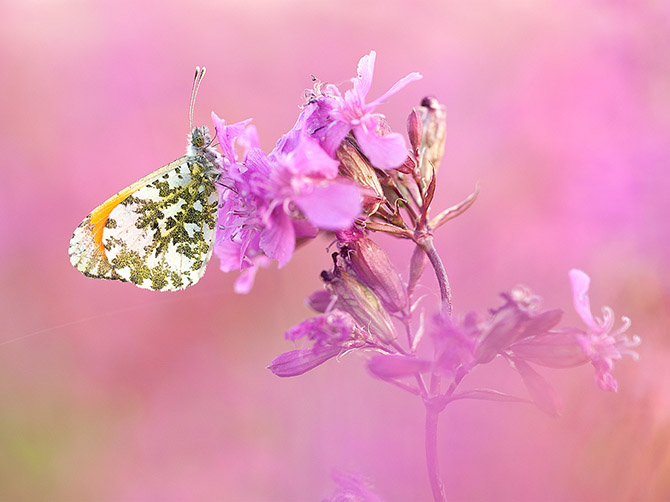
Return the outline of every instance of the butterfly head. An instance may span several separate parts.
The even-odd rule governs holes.
[[[193,128],[189,136],[189,143],[187,147],[187,155],[194,155],[210,146],[212,142],[212,139],[208,127],[203,125],[203,126]]]
[[[214,182],[221,176],[221,155],[217,152],[215,148],[211,146],[213,140],[209,131],[208,126],[203,126],[193,128],[189,137],[189,142],[187,146],[186,156],[198,158],[205,168],[205,176]]]
[[[206,71],[206,67],[196,67],[189,109],[189,123],[191,130],[187,147],[187,156],[199,158],[201,160],[205,159],[205,176],[213,182],[217,181],[220,176],[221,162],[220,154],[211,146],[213,140],[211,135],[207,126],[193,127],[193,111],[198,90]]]

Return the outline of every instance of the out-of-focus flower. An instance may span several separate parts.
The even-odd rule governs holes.
[[[381,498],[374,492],[368,481],[357,475],[349,473],[334,472],[332,476],[338,487],[332,495],[322,500],[322,502],[383,502]]]
[[[612,331],[614,320],[614,314],[611,308],[607,306],[602,308],[602,319],[593,316],[591,309],[588,291],[590,284],[590,277],[581,270],[573,269],[569,273],[572,286],[573,300],[575,310],[587,326],[587,331],[577,335],[580,346],[595,368],[596,374],[596,380],[601,389],[608,391],[616,391],[618,386],[611,372],[615,360],[621,359],[625,354],[637,359],[639,355],[632,349],[640,344],[641,340],[637,335],[629,336],[625,334],[631,324],[630,319],[626,317],[622,317],[623,324],[619,329]]]
[[[453,320],[442,315],[436,315],[428,328],[434,347],[432,373],[449,379],[454,389],[463,377],[479,364],[485,364],[497,357],[504,357],[519,374],[524,382],[532,399],[539,408],[552,415],[557,415],[560,404],[557,394],[548,382],[528,364],[521,354],[514,349],[520,344],[530,344],[534,340],[545,336],[550,337],[551,330],[559,321],[563,312],[559,310],[540,310],[539,305],[540,299],[524,287],[516,287],[510,292],[501,295],[505,301],[502,306],[492,310],[487,319],[479,319],[475,313],[468,314],[461,320]],[[489,389],[480,389],[457,396],[447,395],[449,399],[468,398],[503,401],[518,401],[522,399]],[[580,351],[574,336],[570,341],[574,353]]]
[[[433,371],[437,374],[453,379],[457,371],[462,368],[466,371],[470,370],[475,364],[475,349],[479,333],[475,315],[470,313],[460,323],[456,323],[450,318],[440,314],[434,316],[428,326],[427,330],[430,335],[434,348],[434,360]]]
[[[524,287],[518,286],[509,293],[501,294],[505,301],[504,305],[492,311],[491,316],[484,322],[480,324],[475,357],[476,363],[486,363],[491,361],[495,356],[504,352],[515,342],[545,333],[555,326],[560,320],[562,313],[559,309],[540,311],[539,306],[540,298]]]
[[[398,354],[375,354],[369,360],[367,366],[369,371],[375,376],[384,380],[390,380],[402,378],[430,371],[435,367],[430,360],[408,355]]]
[[[312,369],[333,357],[348,350],[366,345],[365,336],[357,327],[352,317],[347,313],[337,310],[332,311],[306,320],[290,329],[285,335],[286,339],[294,341],[305,338],[313,343],[312,347],[305,349],[298,349],[284,353],[275,358],[268,368],[276,375],[281,377],[296,376]]]
[[[610,373],[614,360],[626,355],[638,356],[632,349],[640,343],[639,336],[630,337],[623,335],[631,323],[625,317],[623,327],[612,333],[613,313],[607,306],[603,310],[603,319],[596,318],[592,315],[588,298],[589,277],[581,271],[573,270],[570,273],[576,310],[587,325],[587,331],[573,327],[556,328],[563,314],[559,309],[544,310],[540,309],[540,298],[521,286],[501,295],[505,302],[483,319],[472,312],[460,320],[438,315],[434,316],[427,326],[426,331],[433,343],[433,355],[429,358],[408,354],[376,354],[368,361],[368,369],[379,378],[396,381],[403,378],[428,373],[449,379],[455,385],[478,364],[485,364],[497,357],[503,357],[519,373],[536,405],[545,412],[555,416],[560,410],[560,398],[551,385],[528,363],[557,368],[567,368],[591,362],[596,370],[596,380],[603,390],[616,391],[616,382]],[[505,401],[517,401],[522,400],[487,388],[452,396],[447,394],[448,399],[472,398]]]

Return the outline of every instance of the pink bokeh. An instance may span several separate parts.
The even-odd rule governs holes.
[[[180,2],[149,3],[6,0],[0,7],[0,90],[2,166],[0,237],[3,333],[0,342],[0,498],[10,500],[318,500],[333,492],[332,470],[355,472],[369,479],[386,501],[430,500],[423,450],[423,405],[415,398],[370,377],[357,356],[334,360],[301,377],[279,380],[265,368],[276,355],[291,348],[281,334],[310,314],[303,299],[319,286],[318,273],[330,265],[325,238],[300,249],[286,268],[261,270],[253,291],[245,297],[233,294],[234,274],[219,273],[215,258],[202,282],[181,293],[152,293],[122,283],[88,280],[70,266],[66,250],[73,229],[92,208],[129,183],[183,154],[188,130],[187,112],[193,67],[208,66],[196,107],[196,123],[208,122],[211,109],[230,123],[253,117],[265,150],[293,125],[311,74],[338,84],[354,75],[357,60],[372,49],[378,51],[372,97],[412,70],[424,75],[378,109],[401,132],[410,109],[429,93],[447,106],[448,135],[435,208],[456,204],[481,182],[481,194],[472,209],[439,231],[436,240],[450,276],[457,314],[496,306],[498,293],[522,282],[544,297],[546,307],[562,306],[574,322],[567,271],[575,266],[590,273],[593,306],[611,305],[617,315],[628,315],[643,341],[638,364],[626,359],[615,368],[619,393],[600,393],[589,368],[544,372],[564,398],[564,414],[555,420],[526,405],[479,402],[454,403],[440,418],[441,469],[450,500],[670,500],[670,342],[670,7],[663,1],[423,2],[382,1]],[[517,376],[495,361],[473,376],[472,385],[494,381],[509,392],[525,392]],[[408,243],[381,238],[393,258],[403,264],[412,252]],[[428,274],[418,292],[437,305],[435,284]]]

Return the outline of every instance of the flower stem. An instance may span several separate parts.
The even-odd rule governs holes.
[[[452,304],[451,291],[446,271],[441,259],[435,248],[432,236],[426,235],[415,241],[423,249],[432,265],[436,275],[440,291],[442,306],[442,310],[447,313],[448,316],[451,316],[452,310]]]
[[[437,502],[446,502],[446,496],[443,484],[440,478],[437,448],[437,431],[439,411],[426,402],[426,430],[425,439],[426,457],[428,474],[434,501]]]

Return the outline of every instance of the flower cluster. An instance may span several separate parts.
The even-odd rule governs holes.
[[[331,359],[353,351],[366,353],[369,373],[421,397],[427,409],[426,439],[430,481],[435,500],[444,500],[434,449],[438,413],[451,401],[468,398],[504,401],[531,401],[548,414],[557,415],[559,406],[555,391],[533,366],[566,368],[592,363],[598,384],[602,390],[617,391],[617,383],[611,373],[614,361],[626,355],[638,357],[632,349],[640,343],[639,337],[625,335],[631,321],[624,317],[622,327],[614,330],[614,314],[609,307],[603,308],[602,318],[593,317],[588,297],[589,277],[580,270],[569,271],[575,309],[585,327],[559,327],[563,312],[559,309],[542,310],[539,297],[520,286],[502,295],[503,304],[484,315],[473,313],[454,318],[448,276],[433,242],[434,231],[472,206],[480,190],[434,216],[430,214],[444,148],[446,126],[445,109],[435,98],[427,97],[410,113],[407,123],[408,146],[402,134],[392,131],[376,108],[385,100],[422,75],[410,72],[380,97],[368,102],[375,60],[374,51],[360,59],[352,88],[342,92],[338,87],[315,79],[314,88],[305,92],[305,103],[293,128],[280,139],[268,155],[260,149],[256,129],[246,121],[231,125],[212,114],[222,152],[220,223],[215,249],[224,271],[242,270],[235,290],[248,293],[257,269],[275,260],[280,267],[289,262],[297,246],[327,230],[334,238],[333,267],[320,273],[324,287],[310,296],[306,302],[318,314],[292,327],[284,336],[298,347],[276,357],[268,368],[281,378],[303,374]],[[487,388],[459,392],[458,385],[475,367],[502,357],[524,382],[531,400]],[[406,282],[383,249],[372,239],[378,231],[415,243],[409,266],[409,276]],[[413,292],[429,263],[436,275],[441,301],[440,312],[425,316]],[[364,489],[364,484],[343,478],[342,488],[333,498],[340,501]]]
[[[356,240],[357,252],[353,260],[347,243],[343,245],[344,252],[336,253],[334,269],[321,273],[326,287],[310,296],[307,303],[321,315],[302,322],[287,332],[286,338],[294,342],[304,337],[313,346],[287,352],[277,357],[269,367],[276,375],[284,377],[299,375],[333,358],[355,349],[364,350],[371,354],[367,363],[369,371],[377,377],[395,384],[442,407],[454,400],[467,398],[503,401],[521,401],[525,400],[490,389],[481,389],[457,393],[456,388],[463,378],[478,365],[488,363],[501,356],[519,373],[533,402],[544,411],[557,416],[559,409],[557,397],[551,386],[530,364],[561,369],[592,363],[596,372],[596,381],[602,390],[617,391],[617,384],[611,373],[614,361],[626,355],[638,358],[632,349],[641,343],[639,337],[625,335],[631,321],[624,317],[621,329],[613,330],[613,313],[609,307],[603,307],[604,320],[593,319],[587,293],[589,277],[578,269],[570,272],[575,307],[586,327],[557,327],[564,313],[559,309],[541,310],[540,298],[521,286],[501,295],[504,302],[485,317],[472,313],[454,320],[442,313],[436,314],[413,334],[407,321],[407,295],[399,275],[384,252],[365,235]],[[442,391],[428,391],[421,378],[428,374],[440,377],[447,387]],[[432,357],[419,356],[419,342],[425,338],[432,343]],[[402,324],[408,335],[408,348],[399,343]],[[372,265],[360,270],[359,262]]]
[[[613,391],[618,387],[611,373],[613,361],[631,352],[640,339],[624,335],[630,323],[626,317],[621,329],[613,331],[613,312],[605,307],[602,320],[591,315],[588,296],[589,277],[579,270],[570,271],[575,308],[587,328],[556,328],[563,314],[559,309],[540,311],[539,298],[520,286],[503,295],[504,303],[483,319],[472,312],[461,319],[451,318],[451,294],[445,270],[431,240],[435,229],[466,210],[475,200],[478,191],[432,218],[428,217],[444,146],[446,126],[444,107],[433,98],[425,98],[408,117],[409,149],[403,135],[391,131],[383,115],[375,112],[377,106],[421,75],[410,72],[376,100],[367,101],[375,64],[375,51],[361,58],[351,88],[343,92],[337,86],[316,80],[312,89],[305,92],[305,103],[293,128],[279,139],[269,155],[260,149],[257,132],[248,120],[231,125],[212,114],[222,152],[220,223],[215,249],[224,271],[242,270],[235,289],[242,293],[250,290],[257,269],[275,259],[280,267],[289,262],[297,245],[325,230],[334,233],[337,247],[331,269],[320,274],[325,287],[308,298],[308,303],[319,315],[290,329],[285,336],[295,343],[305,338],[309,345],[280,355],[269,367],[278,376],[293,376],[304,373],[331,358],[356,349],[371,352],[367,367],[374,375],[397,384],[429,400],[441,395],[443,402],[464,397],[504,399],[502,394],[492,391],[456,394],[456,385],[476,366],[502,356],[521,375],[534,401],[543,409],[555,414],[556,408],[549,385],[529,364],[564,368],[592,362],[600,388]],[[425,323],[422,317],[417,330],[412,323],[414,289],[429,261],[435,270],[443,303],[441,312]],[[416,248],[410,264],[410,278],[406,284],[382,248],[370,236],[377,230],[415,242]],[[422,383],[423,374],[438,375],[450,384],[444,393],[430,393]],[[432,341],[433,357],[419,356],[419,346],[424,337]],[[402,382],[405,377],[413,378],[415,383]]]
[[[257,267],[267,265],[270,260],[276,260],[280,267],[289,262],[300,239],[314,237],[320,229],[330,231],[349,229],[363,212],[372,213],[381,203],[383,193],[373,169],[394,169],[404,164],[409,154],[404,139],[400,134],[390,132],[383,116],[373,111],[381,102],[421,75],[413,72],[399,81],[385,95],[367,104],[366,98],[372,80],[375,58],[374,51],[359,61],[357,77],[352,79],[353,87],[342,94],[336,86],[317,82],[314,90],[307,93],[303,109],[294,127],[279,140],[271,153],[267,154],[260,149],[255,129],[245,121],[228,126],[216,114],[212,115],[223,154],[223,173],[220,210],[220,228],[215,249],[224,271],[239,269],[244,272],[236,286],[237,292],[249,292]],[[241,161],[237,154],[236,142],[242,147]],[[365,183],[366,176],[374,186]]]

